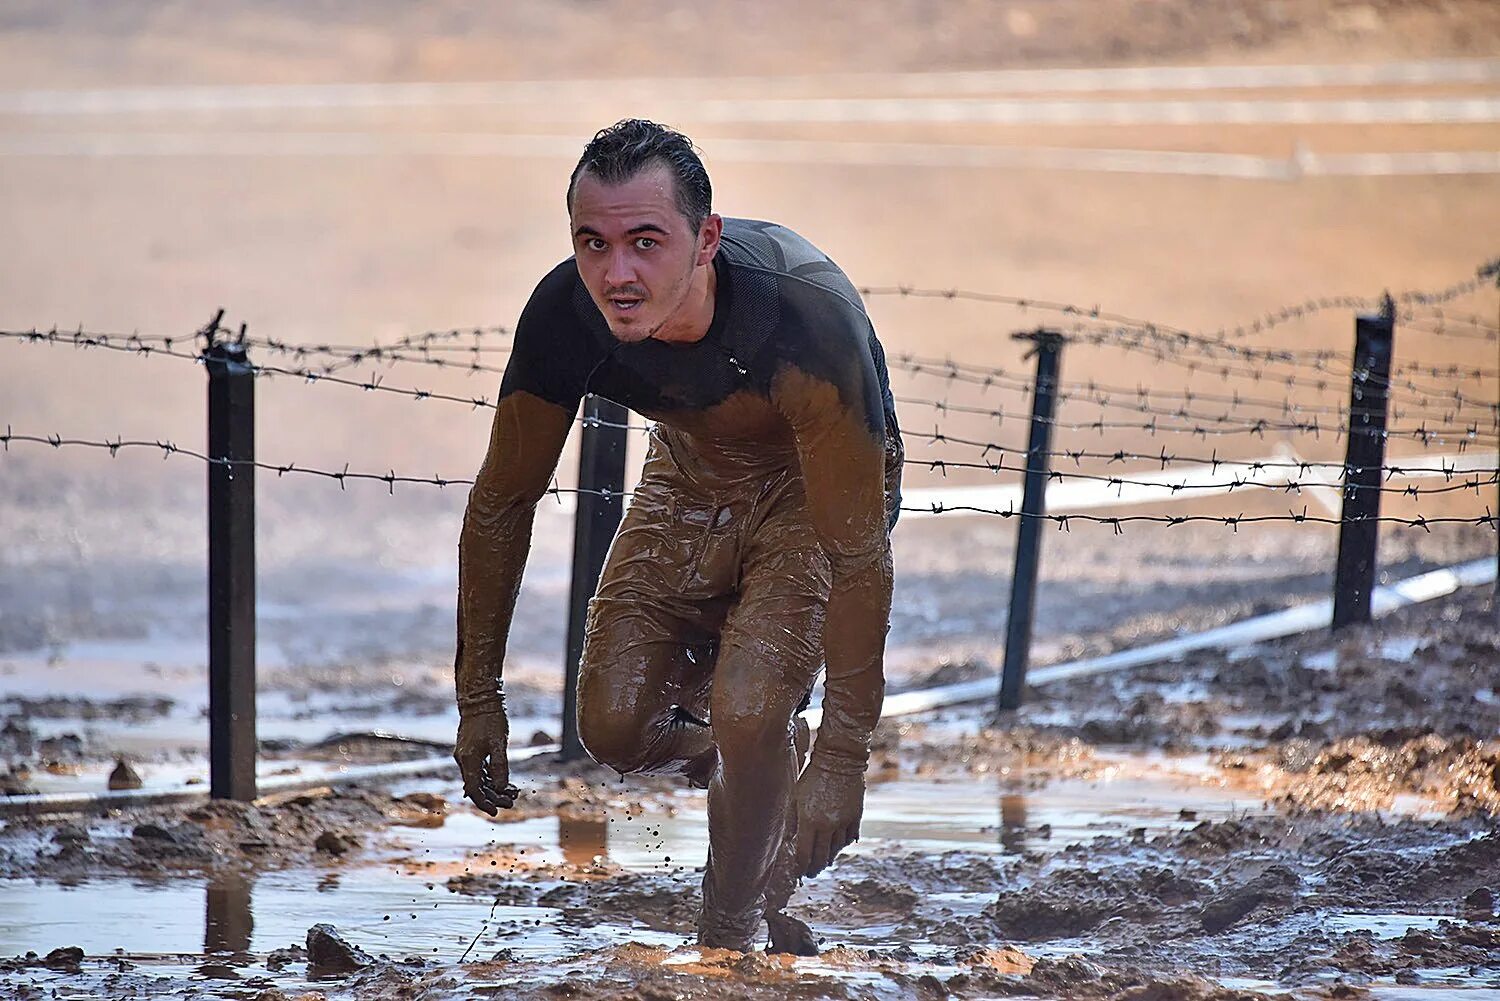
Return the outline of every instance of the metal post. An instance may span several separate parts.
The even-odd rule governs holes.
[[[561,723],[561,759],[566,761],[583,757],[586,753],[578,736],[576,690],[584,642],[584,634],[588,604],[596,590],[610,544],[622,518],[628,414],[624,406],[590,394],[584,401],[584,423],[580,451],[577,501],[571,579],[563,715]]]
[[[1019,708],[1027,668],[1034,616],[1041,527],[1045,513],[1045,494],[1049,469],[1049,454],[1063,336],[1055,331],[1040,329],[1012,335],[1014,339],[1033,341],[1037,364],[1024,482],[1021,519],[1019,524],[1002,675],[998,704],[1001,710]]]
[[[256,797],[255,614],[255,579],[254,374],[242,341],[212,343],[203,356],[208,372],[208,495],[210,795],[214,798],[250,801]]]
[[[1394,338],[1394,303],[1387,297],[1380,314],[1356,316],[1356,342],[1352,376],[1341,515],[1335,579],[1332,624],[1334,630],[1371,620],[1371,597],[1376,575],[1381,482],[1384,463],[1388,402],[1388,389]]]

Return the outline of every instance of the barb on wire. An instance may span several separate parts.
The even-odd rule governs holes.
[[[1328,480],[1316,477],[1305,481],[1286,478],[1266,481],[1253,479],[1253,472],[1273,469],[1275,464],[1254,462],[1250,463],[1225,463],[1236,467],[1251,466],[1245,475],[1235,472],[1229,480],[1210,482],[1171,481],[1138,479],[1127,476],[1054,470],[1048,470],[1049,481],[1077,480],[1101,483],[1113,488],[1138,487],[1164,491],[1173,495],[1184,491],[1229,492],[1244,488],[1257,488],[1300,494],[1303,489],[1324,490],[1332,486]],[[1379,493],[1414,497],[1469,491],[1481,496],[1481,487],[1500,484],[1500,468],[1456,469],[1443,468],[1446,485],[1433,487],[1372,485],[1349,483],[1348,488],[1355,490],[1373,490]],[[1003,457],[998,461],[972,462],[910,456],[903,460],[905,465],[945,473],[949,469],[982,470],[995,473],[1026,473],[1025,454],[1021,453],[1021,464],[1005,464]],[[1400,474],[1393,472],[1386,477],[1385,484]],[[1467,477],[1460,482],[1452,482],[1455,476]]]
[[[1054,523],[1062,531],[1068,531],[1072,521],[1112,526],[1117,534],[1123,534],[1123,526],[1130,523],[1172,526],[1193,523],[1205,523],[1226,526],[1237,531],[1240,526],[1270,523],[1308,523],[1326,525],[1340,525],[1341,519],[1308,514],[1305,508],[1300,512],[1289,510],[1287,515],[1252,515],[1240,514],[1235,516],[1146,514],[1122,516],[1103,516],[1077,513],[1063,514],[1032,514],[1012,508],[996,509],[973,505],[945,505],[939,501],[926,506],[902,506],[901,511],[938,515],[949,513],[981,514],[1009,518],[1033,518]],[[1422,528],[1430,532],[1433,527],[1445,525],[1485,526],[1494,529],[1500,519],[1487,508],[1485,514],[1468,517],[1447,516],[1406,518],[1387,515],[1372,517],[1351,517],[1348,521]]]
[[[0,446],[8,453],[12,443],[38,444],[58,449],[71,446],[105,450],[116,457],[121,449],[158,449],[164,459],[176,455],[227,467],[252,467],[282,476],[293,474],[335,480],[343,490],[349,480],[383,483],[395,495],[396,482],[439,487],[472,485],[471,478],[434,476],[406,476],[393,470],[382,473],[352,472],[346,463],[341,470],[322,470],[293,462],[240,461],[218,458],[163,440],[146,440],[66,438],[57,434],[42,435],[18,434],[7,424],[5,434],[0,435]],[[1040,516],[1066,529],[1070,520],[1110,525],[1118,532],[1124,524],[1150,524],[1173,525],[1204,522],[1232,527],[1267,522],[1313,522],[1317,524],[1340,524],[1340,519],[1308,515],[1307,509],[1285,515],[1227,516],[1203,515],[1130,515],[1126,516],[1048,515]],[[1471,518],[1439,518],[1383,516],[1355,519],[1431,529],[1435,525],[1459,524],[1496,526],[1497,519],[1486,507],[1484,515]],[[937,513],[954,512],[982,513],[1010,518],[1024,515],[1013,507],[1003,510],[959,504],[950,507],[938,502],[928,507],[902,507],[911,512]],[[610,497],[610,491],[563,487],[553,484],[542,495],[587,494]],[[1131,482],[1123,477],[1109,477],[1110,482],[1123,486]],[[1465,482],[1451,489],[1479,489]],[[1409,495],[1440,491],[1407,491]],[[1253,486],[1257,483],[1241,482],[1240,486]]]
[[[107,450],[113,458],[123,449],[156,449],[165,457],[180,455],[214,465],[229,467],[248,467],[276,473],[278,478],[290,474],[325,478],[338,482],[343,490],[347,481],[382,482],[393,495],[396,483],[435,486],[441,489],[450,486],[473,486],[473,478],[410,475],[398,474],[393,470],[383,473],[351,471],[347,462],[341,470],[327,470],[292,462],[276,463],[259,460],[234,460],[212,457],[198,450],[178,445],[169,440],[117,439],[92,440],[51,435],[16,434],[8,424],[4,435],[0,435],[0,444],[7,452],[12,442],[40,444],[55,448],[87,448]],[[591,494],[608,497],[616,495],[608,491],[560,487],[555,484],[543,491],[543,496],[569,494]]]
[[[1349,296],[1322,297],[1286,305],[1269,311],[1254,320],[1223,328],[1212,334],[1194,333],[1183,328],[1107,311],[1096,305],[1086,307],[1064,302],[955,288],[941,289],[897,285],[893,286],[864,286],[857,289],[863,297],[891,296],[973,301],[1012,306],[1024,311],[1035,310],[1114,324],[1118,326],[1218,347],[1224,346],[1227,338],[1239,339],[1329,310],[1372,310],[1380,307],[1381,299]],[[1496,264],[1492,261],[1477,266],[1474,276],[1436,290],[1417,290],[1404,292],[1393,298],[1398,305],[1411,308],[1437,306],[1473,293],[1493,282]]]
[[[1050,449],[1037,453],[1051,459],[1072,461],[1075,468],[1082,468],[1083,461],[1101,461],[1106,465],[1128,462],[1154,463],[1164,470],[1173,465],[1189,465],[1208,466],[1215,474],[1220,467],[1244,465],[1252,472],[1277,469],[1298,470],[1301,476],[1318,469],[1344,470],[1344,462],[1294,459],[1280,460],[1255,459],[1249,461],[1220,456],[1216,448],[1209,456],[1167,450],[1164,445],[1156,454],[1122,449],[1099,451],[1087,449]],[[1027,447],[964,437],[938,430],[925,434],[908,429],[902,433],[908,442],[923,441],[933,444],[945,443],[980,449],[981,460],[993,453],[1002,459],[1007,453],[1025,456],[1028,452]],[[1380,468],[1387,479],[1408,475],[1441,475],[1450,480],[1458,471],[1445,465],[1435,467],[1402,459],[1389,461]]]

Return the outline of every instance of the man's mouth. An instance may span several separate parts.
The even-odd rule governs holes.
[[[622,313],[630,313],[642,305],[644,301],[642,298],[629,296],[612,296],[607,300],[616,311]]]

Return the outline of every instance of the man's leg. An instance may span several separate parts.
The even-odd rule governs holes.
[[[729,586],[705,573],[701,561],[714,513],[683,491],[682,474],[661,442],[653,438],[643,476],[607,557],[596,595],[590,602],[578,687],[577,713],[580,738],[594,759],[621,772],[684,773],[701,784],[716,758],[706,718],[718,636],[727,610]]]
[[[712,686],[712,721],[721,763],[708,788],[710,851],[703,887],[704,903],[698,931],[701,944],[746,950],[758,937],[774,864],[794,820],[793,793],[800,763],[792,720],[821,663],[823,622],[829,578],[826,560],[805,522],[799,494],[783,498],[784,514],[758,527],[746,560],[740,600],[728,614]]]

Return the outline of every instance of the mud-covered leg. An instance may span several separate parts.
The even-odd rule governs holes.
[[[766,918],[769,934],[768,952],[815,957],[819,953],[816,937],[809,925],[799,919],[785,914],[784,910],[800,879],[794,871],[796,851],[796,813],[792,810],[768,884],[766,894]],[[794,720],[794,743],[798,773],[805,764],[810,742],[810,728],[800,713]]]
[[[795,813],[793,794],[802,761],[792,720],[819,661],[819,605],[815,595],[760,592],[754,588],[726,624],[712,688],[712,722],[722,764],[710,783],[708,808],[710,851],[704,878],[704,907],[699,930],[702,944],[745,950],[757,939],[769,894],[779,898],[778,911],[796,882],[783,879],[773,888],[770,881],[784,845],[796,839],[788,836]],[[784,589],[788,577],[778,579]]]
[[[694,765],[713,754],[713,735],[698,706],[698,691],[712,668],[693,656],[694,646],[667,636],[662,620],[641,603],[596,599],[591,605],[588,635],[578,685],[578,721],[580,738],[593,758],[621,773],[689,774]]]

